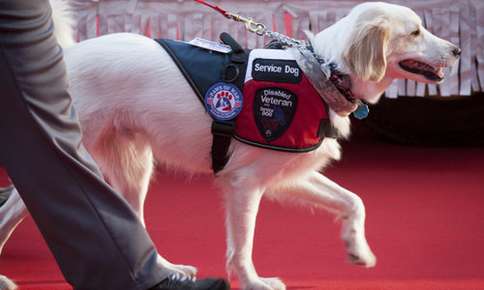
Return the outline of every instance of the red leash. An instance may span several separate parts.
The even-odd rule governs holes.
[[[203,0],[194,0],[194,1],[209,7],[215,10],[220,13],[225,17],[231,19],[231,13],[230,13],[223,9],[218,6],[215,5],[207,2]]]
[[[193,0],[196,2],[211,8],[223,15],[225,17],[229,19],[244,23],[247,29],[251,32],[255,33],[260,36],[265,36],[268,32],[265,25],[264,24],[255,22],[252,18],[244,17],[240,15],[227,11],[213,4],[209,3],[204,0]]]

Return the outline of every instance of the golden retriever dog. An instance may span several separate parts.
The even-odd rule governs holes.
[[[83,130],[83,142],[112,186],[124,196],[143,222],[143,208],[155,162],[186,171],[190,174],[208,174],[223,194],[226,211],[227,254],[226,261],[228,273],[236,275],[244,290],[281,290],[286,288],[280,279],[273,277],[259,277],[252,259],[255,224],[261,198],[266,197],[286,203],[297,204],[332,212],[341,219],[341,238],[345,242],[347,254],[352,263],[366,267],[374,267],[376,259],[365,238],[365,207],[361,198],[321,174],[321,170],[332,160],[341,159],[340,147],[336,138],[326,138],[316,150],[305,153],[291,153],[264,149],[233,140],[230,147],[230,159],[223,170],[214,176],[211,167],[212,121],[174,61],[158,43],[144,36],[126,33],[118,33],[87,40],[69,47],[65,51],[71,94],[79,114]],[[339,71],[350,76],[354,98],[375,104],[394,79],[403,78],[434,84],[444,80],[444,69],[456,63],[461,50],[453,44],[432,34],[422,26],[422,22],[415,12],[406,7],[380,2],[358,4],[349,14],[326,29],[314,35],[307,34],[317,55],[336,64]],[[0,210],[0,246],[4,244],[14,228],[27,213],[16,191]],[[329,110],[330,121],[342,137],[350,135],[350,118]],[[175,265],[160,256],[159,265],[181,275],[193,277],[197,274],[193,266]]]

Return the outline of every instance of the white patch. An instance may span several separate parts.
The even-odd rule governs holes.
[[[212,41],[197,37],[187,43],[192,44],[190,45],[194,46],[209,50],[214,51],[220,52],[225,54],[231,52],[232,50],[230,46],[225,44]]]
[[[250,52],[249,56],[247,69],[246,73],[245,82],[252,80],[253,63],[257,59],[263,59],[286,60],[295,60],[291,53],[285,50],[277,49],[255,49]],[[254,68],[255,71],[268,72],[282,72],[284,68],[277,66],[272,67],[268,66],[256,65]],[[291,71],[289,72],[292,73],[297,77],[299,76],[299,72]]]

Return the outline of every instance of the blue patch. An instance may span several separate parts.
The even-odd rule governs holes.
[[[229,83],[219,82],[213,85],[208,89],[204,99],[207,110],[211,116],[215,119],[219,121],[226,121],[234,119],[241,111],[242,109],[243,96],[241,92],[235,85]]]

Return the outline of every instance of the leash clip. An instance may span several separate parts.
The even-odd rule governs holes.
[[[210,3],[204,0],[193,0],[196,2],[209,7],[213,9],[221,14],[227,18],[235,21],[244,23],[248,31],[256,34],[259,36],[266,36],[270,38],[275,39],[288,46],[291,47],[303,45],[304,42],[287,36],[280,33],[271,31],[267,29],[266,25],[259,23],[255,21],[251,18],[242,16],[228,11],[220,7]]]
[[[227,15],[232,19],[236,21],[241,22],[245,24],[247,30],[260,36],[264,36],[267,30],[265,25],[261,23],[255,22],[252,18],[246,17],[241,16],[241,15],[228,12]]]

